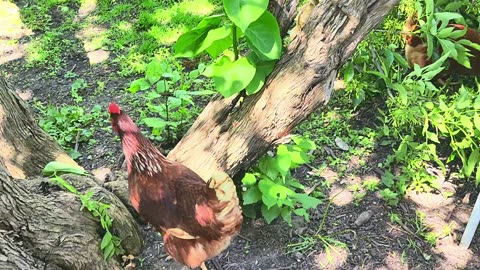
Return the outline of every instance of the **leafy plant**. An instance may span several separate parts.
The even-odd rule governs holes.
[[[223,23],[225,15],[215,15],[204,18],[196,27],[180,36],[174,47],[176,57],[195,57],[204,51],[217,60],[206,68],[204,75],[213,78],[217,90],[226,98],[245,90],[248,95],[256,93],[262,88],[266,77],[273,69],[275,63],[281,56],[282,43],[278,25],[274,16],[267,10],[268,0],[224,0],[223,3],[226,16],[230,23]],[[244,56],[240,56],[241,46],[248,48]]]
[[[80,212],[84,209],[88,210],[92,215],[100,221],[102,228],[106,231],[101,242],[100,249],[103,251],[104,259],[109,260],[112,256],[122,254],[125,252],[120,244],[122,240],[111,232],[113,220],[108,213],[108,209],[112,206],[93,199],[94,191],[90,190],[82,194],[73,186],[63,179],[60,175],[66,173],[71,173],[81,175],[87,175],[84,169],[80,167],[55,161],[47,164],[43,171],[44,174],[50,176],[50,180],[71,193],[76,195],[80,198],[82,205]]]
[[[435,5],[433,0],[425,0],[425,11],[420,2],[416,3],[418,18],[418,23],[420,28],[418,32],[422,38],[426,39],[427,43],[427,54],[430,58],[434,57],[435,43],[438,43],[444,52],[449,52],[449,56],[465,67],[471,68],[468,56],[472,56],[468,47],[480,50],[480,45],[472,42],[466,39],[460,39],[465,35],[467,28],[460,30],[455,29],[455,27],[449,25],[450,22],[456,20],[465,25],[465,20],[461,14],[453,12],[434,12]]]
[[[323,214],[322,219],[317,230],[313,236],[301,236],[301,241],[297,243],[289,244],[288,246],[289,250],[288,253],[299,252],[305,252],[314,248],[317,243],[320,242],[326,252],[327,257],[330,261],[330,254],[332,251],[338,254],[337,248],[348,248],[346,244],[335,238],[338,235],[344,234],[353,231],[348,229],[333,233],[328,234],[324,234],[323,232],[325,228],[325,221],[331,205],[335,197],[339,195],[342,191],[333,196],[333,198],[329,202]]]
[[[317,207],[322,201],[310,196],[302,192],[299,193],[295,190],[303,190],[305,187],[296,179],[292,177],[291,170],[299,166],[310,162],[310,157],[308,152],[316,148],[315,144],[310,140],[299,136],[293,136],[293,144],[277,146],[276,157],[265,155],[259,160],[258,165],[254,167],[250,173],[246,173],[242,181],[244,192],[242,193],[244,214],[250,217],[255,217],[255,205],[261,203],[261,212],[268,224],[278,217],[281,216],[286,223],[291,223],[291,213],[302,216],[308,221],[309,215],[307,210]]]
[[[77,92],[80,90],[87,88],[88,86],[85,80],[83,79],[76,79],[72,85],[71,86],[71,94],[74,99],[75,103],[79,103],[83,101],[83,97]]]
[[[87,111],[81,107],[69,105],[59,108],[52,105],[45,106],[39,102],[34,105],[40,112],[41,116],[39,123],[40,127],[56,140],[62,147],[66,148],[72,157],[73,158],[77,158],[81,155],[73,148],[80,143],[85,143],[92,144],[96,142],[93,135],[96,129],[103,125],[103,112],[100,106],[96,105],[89,111]]]
[[[129,89],[132,94],[141,91],[147,92],[144,96],[148,111],[143,113],[142,120],[147,126],[152,128],[151,135],[153,139],[164,140],[172,142],[178,138],[193,118],[196,107],[193,99],[197,96],[203,96],[215,93],[210,90],[200,90],[194,91],[190,90],[204,81],[199,77],[205,66],[201,63],[198,68],[189,72],[188,74],[184,74],[172,68],[170,62],[153,59],[147,66],[145,78],[138,79],[132,82]],[[156,117],[147,117],[153,114]]]

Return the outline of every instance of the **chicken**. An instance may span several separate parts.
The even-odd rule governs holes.
[[[141,133],[130,117],[121,110],[118,105],[112,102],[109,106],[109,111],[113,130],[119,134],[127,164],[129,196],[132,204],[141,217],[150,224],[163,235],[164,246],[168,254],[178,262],[192,268],[205,267],[204,262],[219,254],[229,245],[231,239],[239,232],[242,222],[242,214],[233,181],[225,173],[216,173],[207,183],[197,174],[182,164],[168,159],[145,137]]]
[[[421,38],[413,32],[419,29],[418,28],[416,14],[408,17],[404,25],[402,34],[406,43],[405,48],[405,55],[408,62],[412,68],[414,64],[418,64],[421,67],[431,64],[432,60],[428,58],[427,51],[427,46]],[[473,55],[469,57],[471,69],[467,68],[450,58],[449,61],[449,66],[446,73],[452,74],[454,73],[459,74],[480,76],[480,51],[467,46],[470,51],[469,53]],[[468,28],[464,36],[458,39],[466,39],[472,42],[480,45],[480,34],[472,28]],[[453,27],[457,30],[463,30],[466,26],[458,24],[448,24],[449,27]],[[441,47],[438,53],[442,53]]]

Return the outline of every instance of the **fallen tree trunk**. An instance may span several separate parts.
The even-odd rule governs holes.
[[[315,110],[328,102],[338,70],[351,55],[359,42],[379,23],[398,0],[373,0],[369,1],[349,0],[326,0],[320,2],[312,0],[312,9],[302,29],[297,29],[295,36],[267,81],[263,91],[255,95],[246,97],[242,105],[230,110],[233,97],[227,99],[217,98],[209,103],[183,138],[169,154],[168,157],[183,163],[205,179],[209,178],[212,172],[223,171],[233,175],[250,166],[274,144],[290,133],[292,129]]]
[[[49,179],[31,177],[40,174],[45,164],[55,159],[76,164],[53,140],[38,127],[31,117],[27,109],[10,88],[3,77],[0,77],[0,139],[2,150],[7,149],[0,154],[0,269],[122,269],[119,260],[104,260],[100,245],[104,233],[98,220],[85,210],[80,211],[81,203],[77,196],[49,183]],[[137,225],[132,216],[116,196],[98,185],[94,180],[88,177],[72,176],[63,177],[82,193],[93,188],[95,198],[101,198],[104,203],[110,204],[109,215],[114,219],[112,233],[123,239],[122,244],[127,253],[138,254],[143,243]],[[18,178],[30,178],[26,180],[14,179],[13,174]]]

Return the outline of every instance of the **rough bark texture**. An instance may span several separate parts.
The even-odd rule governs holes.
[[[298,0],[278,0],[274,1],[270,1],[268,9],[276,18],[280,29],[280,33],[282,37],[286,36],[288,30],[289,30],[296,15],[298,4],[299,6]]]
[[[0,248],[0,269],[122,269],[121,264],[114,260],[105,261],[99,246],[104,233],[98,220],[85,210],[80,211],[81,205],[79,198],[75,195],[64,191],[58,187],[50,184],[48,179],[31,179],[33,175],[40,175],[45,164],[55,159],[75,164],[53,140],[39,128],[29,114],[25,106],[13,92],[4,79],[0,77]],[[141,236],[136,223],[130,213],[116,196],[102,188],[91,177],[67,176],[63,178],[68,181],[81,193],[91,189],[95,192],[94,198],[102,198],[102,202],[110,204],[109,214],[114,219],[112,232],[123,240],[122,245],[127,253],[135,254],[139,253],[142,245]],[[13,175],[17,178],[30,178],[26,180],[14,179]]]
[[[78,197],[49,184],[47,179],[32,179],[28,181],[14,181],[5,172],[4,167],[0,166],[0,269],[30,269],[34,267],[52,269],[123,269],[117,260],[104,261],[100,246],[104,231],[101,228],[99,221],[85,210],[80,211],[81,204]],[[63,177],[82,192],[92,188],[95,192],[94,198],[102,198],[102,201],[112,205],[108,212],[114,220],[113,233],[123,239],[122,245],[128,254],[136,254],[140,252],[142,241],[137,226],[133,218],[117,197],[97,185],[93,180],[86,177],[68,176]],[[25,268],[25,264],[31,266]]]
[[[56,160],[72,164],[76,164],[60,147],[37,125],[23,102],[15,93],[12,88],[6,81],[4,77],[0,76],[0,159],[2,159],[9,173],[13,178],[22,179],[32,176],[40,175],[42,170],[47,163],[51,161]]]
[[[357,45],[370,30],[379,23],[398,0],[373,0],[369,1],[353,0],[324,0],[314,6],[302,29],[298,31],[271,75],[261,93],[246,97],[242,105],[230,110],[230,105],[234,97],[227,99],[218,98],[210,102],[180,142],[169,154],[169,158],[179,161],[198,173],[205,179],[209,178],[212,172],[219,170],[232,175],[249,166],[272,145],[290,133],[292,129],[316,109],[327,103],[330,97],[337,71],[353,52]]]

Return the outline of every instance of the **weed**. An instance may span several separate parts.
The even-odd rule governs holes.
[[[332,251],[338,253],[335,247],[347,248],[346,244],[336,239],[335,236],[343,234],[350,232],[354,234],[356,233],[352,230],[345,230],[328,235],[322,234],[324,228],[327,215],[330,207],[335,197],[339,195],[342,191],[333,196],[333,197],[329,202],[325,210],[324,211],[322,219],[317,230],[313,236],[301,236],[301,240],[297,243],[291,244],[288,245],[289,251],[286,253],[289,254],[295,252],[305,252],[314,248],[317,243],[320,242],[326,252],[327,256],[329,260],[331,259],[330,252]]]
[[[196,108],[193,98],[196,96],[204,96],[212,94],[213,91],[206,89],[207,90],[192,91],[191,88],[196,88],[200,83],[204,83],[203,79],[199,77],[204,68],[204,64],[200,64],[198,69],[193,70],[187,74],[182,73],[172,67],[171,63],[154,59],[147,66],[144,78],[139,79],[132,82],[129,89],[131,93],[144,92],[144,96],[147,110],[141,112],[141,116],[142,120],[148,127],[152,128],[151,139],[167,142],[174,142],[185,132],[196,113]]]
[[[99,105],[94,106],[90,111],[86,111],[82,107],[69,105],[59,108],[52,105],[45,106],[39,102],[37,102],[33,105],[40,111],[41,117],[38,124],[63,147],[67,149],[72,158],[77,158],[81,155],[75,149],[79,143],[85,143],[92,144],[96,142],[93,137],[94,131],[99,127],[103,125],[103,113],[104,113]]]
[[[112,206],[93,199],[94,191],[90,190],[82,194],[74,187],[66,181],[60,176],[63,173],[72,173],[80,175],[84,175],[87,173],[80,167],[58,162],[51,162],[46,165],[43,171],[44,174],[50,176],[50,180],[64,189],[77,196],[80,198],[82,205],[80,212],[84,209],[88,210],[92,215],[100,221],[102,228],[106,231],[101,242],[100,249],[103,251],[104,259],[109,260],[112,256],[122,254],[125,252],[120,244],[122,240],[111,232],[113,220],[108,213],[108,209]]]
[[[71,95],[75,102],[78,103],[79,103],[83,101],[83,97],[78,93],[80,89],[81,90],[87,88],[88,86],[85,80],[83,79],[76,79],[72,85],[71,86]]]
[[[287,224],[291,224],[291,213],[302,216],[309,222],[309,215],[307,210],[317,207],[322,201],[303,193],[298,193],[294,190],[303,190],[305,187],[296,179],[292,177],[291,170],[299,166],[310,162],[310,157],[308,152],[316,148],[315,144],[310,140],[299,136],[293,136],[293,144],[277,146],[276,157],[266,155],[259,159],[258,165],[254,167],[250,173],[246,173],[242,181],[244,191],[242,194],[244,215],[251,217],[255,217],[255,204],[262,202],[261,212],[267,223],[270,223],[280,215]]]

